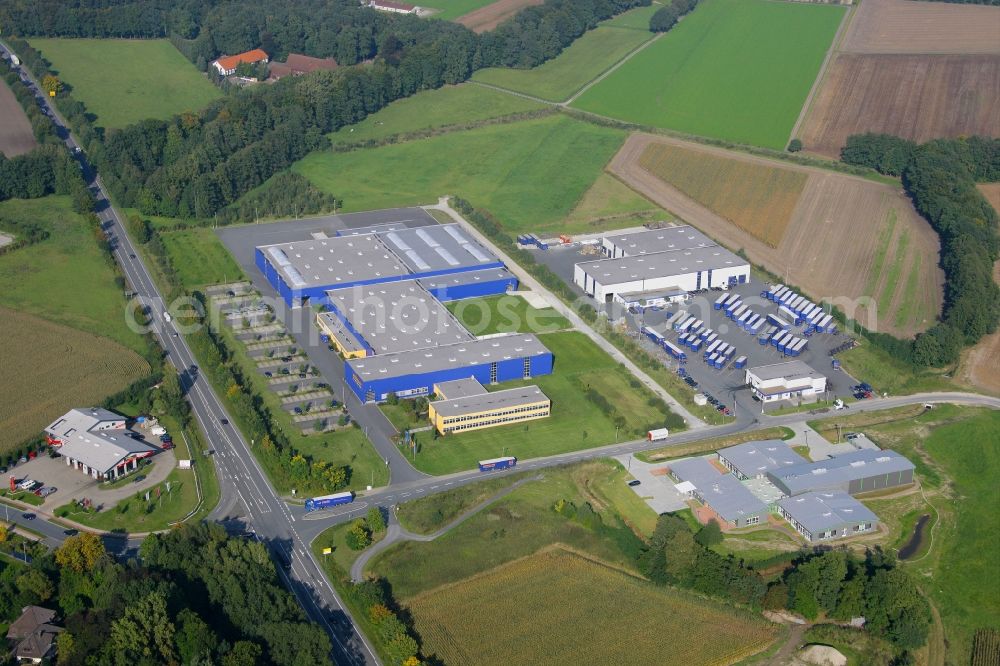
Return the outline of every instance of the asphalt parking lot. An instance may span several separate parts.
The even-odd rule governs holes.
[[[725,342],[737,348],[733,358],[746,355],[748,368],[792,360],[771,345],[761,346],[753,334],[743,331],[721,311],[714,310],[714,302],[724,291],[708,290],[692,295],[690,302],[657,310],[634,313],[617,304],[598,304],[573,283],[573,270],[576,263],[601,259],[601,253],[588,254],[586,246],[575,244],[553,245],[547,250],[531,249],[536,259],[558,274],[576,293],[607,314],[611,321],[625,320],[631,336],[673,372],[682,366],[696,383],[698,391],[709,394],[731,409],[736,401],[742,409],[760,410],[761,405],[752,399],[745,387],[745,371],[732,368],[731,362],[719,371],[704,363],[702,352],[688,352],[687,362],[678,362],[640,333],[642,326],[661,324],[681,309],[701,320]],[[808,345],[797,358],[827,376],[827,399],[851,396],[851,387],[858,382],[847,373],[832,367],[830,351],[848,341],[848,335],[839,334],[815,334],[808,338]],[[732,288],[729,292],[739,294],[746,305],[759,315],[777,314],[778,305],[759,295],[770,286],[767,282],[752,281]],[[671,332],[666,339],[676,344],[679,335]],[[802,338],[802,327],[793,327],[792,332]]]

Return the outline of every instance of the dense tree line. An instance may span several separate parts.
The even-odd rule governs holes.
[[[99,537],[87,533],[68,538],[58,550],[34,560],[29,568],[0,564],[0,621],[11,622],[25,605],[40,605],[57,611],[66,630],[58,639],[58,664],[143,666],[169,663],[230,666],[251,666],[267,664],[307,665],[329,663],[330,643],[324,631],[307,619],[291,594],[283,588],[264,544],[228,536],[220,525],[198,524],[147,537],[141,546],[139,559],[119,565],[106,553]]]
[[[850,136],[842,152],[842,159],[852,164],[872,167],[882,173],[902,176],[903,185],[918,211],[934,228],[941,240],[941,264],[946,278],[943,310],[940,322],[917,337],[912,344],[882,336],[873,338],[894,353],[920,366],[940,366],[955,362],[964,346],[974,344],[983,336],[996,330],[1000,314],[1000,289],[993,280],[993,266],[1000,253],[997,214],[976,187],[976,182],[1000,182],[1000,140],[981,137],[933,140],[920,145],[895,137],[877,134]]]
[[[50,118],[43,113],[32,92],[21,80],[17,73],[9,70],[3,75],[8,86],[14,94],[25,113],[31,125],[33,134],[39,144],[60,142],[53,123]]]
[[[698,0],[673,0],[673,2],[667,4],[656,11],[650,19],[650,31],[655,32],[666,32],[672,29],[680,19],[682,17],[694,9],[698,5]]]
[[[50,16],[45,7],[59,3],[16,1],[0,13],[0,19],[21,34],[55,36],[122,36],[138,29],[141,36],[171,35],[184,54],[202,67],[214,56],[260,46],[273,56],[295,51],[321,57],[333,56],[344,65],[374,59],[371,66],[286,78],[276,84],[241,90],[201,111],[162,121],[144,121],[109,134],[103,143],[85,115],[65,94],[57,103],[103,173],[105,181],[119,202],[148,214],[203,218],[212,216],[311,151],[330,146],[324,134],[360,120],[389,103],[417,91],[465,81],[475,69],[494,65],[532,67],[550,58],[599,21],[650,0],[547,0],[543,5],[528,8],[492,32],[480,36],[457,24],[382,13],[360,6],[353,0],[303,0],[299,2],[183,2],[175,6],[160,0],[139,0],[97,5],[85,3]],[[11,43],[37,77],[49,72],[38,52],[19,39]],[[63,18],[79,13],[80,33],[67,32],[73,23]],[[128,28],[109,26],[120,12]],[[140,27],[133,25],[136,16],[143,17]]]
[[[926,643],[931,619],[929,605],[910,576],[896,565],[895,560],[877,549],[867,551],[863,560],[844,550],[825,550],[805,551],[795,555],[779,579],[768,585],[754,568],[732,556],[722,556],[709,548],[722,538],[717,524],[710,523],[694,533],[681,517],[665,513],[659,519],[655,530],[639,559],[640,567],[645,575],[658,584],[675,585],[741,604],[773,610],[788,609],[813,621],[822,618],[844,622],[864,616],[866,631],[893,644],[900,651],[914,650]]]
[[[25,154],[8,159],[0,152],[0,201],[14,198],[29,199],[39,198],[52,194],[71,195],[74,210],[81,214],[93,211],[93,200],[80,173],[78,165],[68,154],[62,146],[53,144],[39,146]]]

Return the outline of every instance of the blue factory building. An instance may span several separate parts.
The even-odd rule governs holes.
[[[469,279],[458,281],[452,286],[442,283],[437,289],[445,293],[453,289],[460,295],[452,295],[450,299],[504,293],[515,280],[512,276],[489,279],[482,273],[490,269],[505,270],[501,261],[488,250],[467,235],[457,223],[401,229],[386,225],[374,232],[327,237],[256,247],[255,264],[290,307],[302,307],[324,302],[327,290],[415,279],[438,279],[469,272]]]
[[[502,336],[398,353],[345,360],[345,377],[348,385],[363,402],[385,401],[391,393],[404,397],[430,394],[434,385],[443,382],[473,377],[483,385],[487,385],[551,374],[553,367],[553,354],[533,334],[512,334]]]

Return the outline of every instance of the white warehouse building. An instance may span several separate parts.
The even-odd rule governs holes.
[[[602,251],[610,258],[578,263],[574,266],[574,283],[600,303],[610,303],[620,294],[662,293],[679,290],[689,292],[747,282],[750,278],[750,267],[747,261],[711,241],[708,237],[689,226],[683,226],[607,237],[602,240]]]
[[[795,360],[746,369],[745,381],[754,395],[764,403],[786,400],[799,399],[803,402],[815,402],[826,390],[827,378],[802,361]]]

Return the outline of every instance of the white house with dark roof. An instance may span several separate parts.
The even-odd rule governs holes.
[[[74,408],[45,428],[47,442],[66,459],[66,464],[86,473],[96,479],[105,480],[114,479],[136,469],[140,459],[154,455],[159,449],[133,437],[133,433],[127,429],[125,417],[102,408]]]

